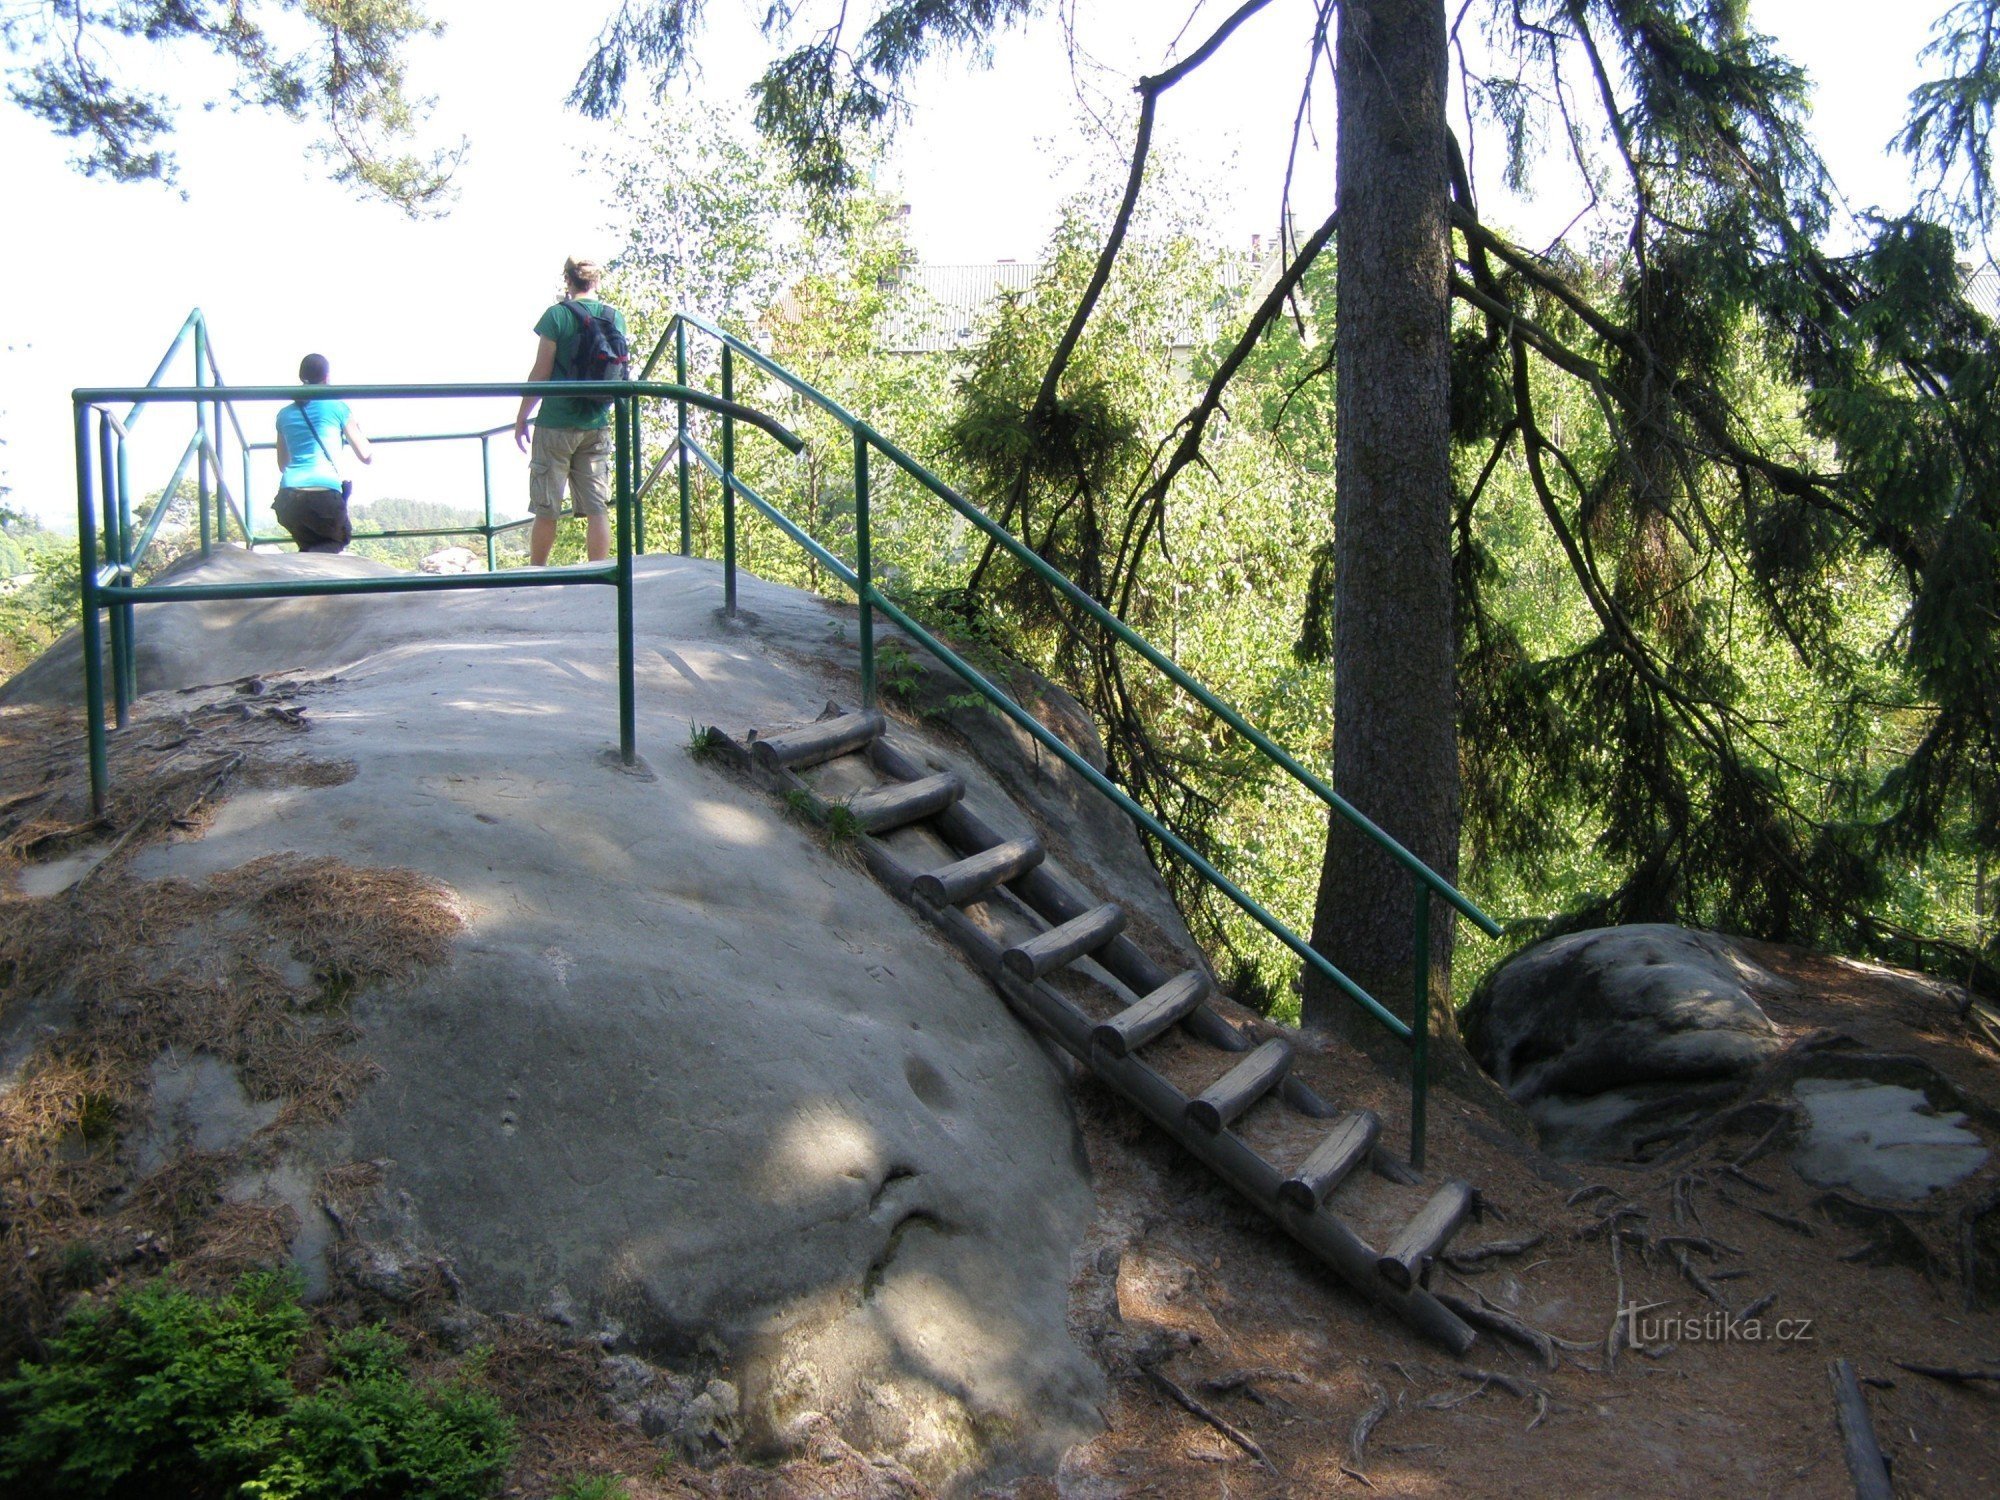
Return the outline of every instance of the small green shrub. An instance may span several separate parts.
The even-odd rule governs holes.
[[[0,1488],[17,1497],[219,1496],[258,1474],[295,1396],[286,1374],[307,1324],[292,1281],[264,1273],[248,1277],[230,1294],[209,1302],[156,1283],[128,1293],[114,1306],[81,1306],[52,1340],[47,1361],[23,1364],[0,1388]]]
[[[477,1500],[494,1493],[512,1457],[511,1424],[491,1397],[458,1383],[422,1387],[410,1381],[406,1346],[380,1329],[362,1328],[338,1335],[329,1344],[326,1376],[311,1394],[299,1394],[287,1376],[307,1327],[295,1277],[259,1272],[213,1301],[156,1283],[127,1293],[114,1305],[80,1308],[51,1342],[49,1357],[0,1382],[0,1490],[19,1499],[253,1496],[257,1500],[396,1500],[398,1496]]]
[[[630,1492],[623,1478],[613,1476],[576,1476],[555,1494],[554,1500],[629,1500]]]
[[[720,747],[713,728],[691,721],[687,753],[692,757],[698,760],[706,758],[715,753]]]

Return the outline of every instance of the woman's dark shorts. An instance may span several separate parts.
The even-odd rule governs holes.
[[[301,552],[339,553],[345,549],[352,537],[345,494],[341,490],[321,488],[298,489],[286,487],[278,491],[272,508],[277,520],[292,536]]]

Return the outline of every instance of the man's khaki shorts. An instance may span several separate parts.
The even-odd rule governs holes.
[[[537,426],[534,430],[529,469],[529,509],[533,515],[560,518],[566,486],[570,492],[572,513],[584,517],[606,517],[609,494],[609,473],[613,444],[610,428],[574,429]]]

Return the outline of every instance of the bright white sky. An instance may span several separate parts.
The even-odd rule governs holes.
[[[524,377],[534,349],[530,327],[554,292],[563,256],[615,245],[598,190],[580,172],[580,152],[603,133],[563,110],[562,101],[612,0],[553,5],[510,0],[433,0],[449,33],[414,57],[416,87],[438,97],[434,131],[472,142],[455,209],[445,220],[413,224],[386,206],[356,201],[304,153],[307,131],[261,113],[184,112],[177,140],[184,192],[87,182],[67,167],[65,144],[0,100],[0,182],[12,221],[0,244],[0,283],[9,287],[0,338],[0,474],[9,503],[74,529],[69,391],[76,386],[143,383],[191,307],[206,311],[223,371],[235,383],[288,382],[308,349],[329,355],[336,381],[486,381]],[[1035,258],[1083,168],[1074,89],[1058,26],[1049,20],[1001,39],[992,70],[957,61],[936,65],[918,85],[914,123],[902,132],[891,164],[921,257],[944,263]],[[1219,237],[1235,245],[1273,229],[1311,5],[1284,0],[1246,25],[1216,59],[1162,99],[1157,140],[1213,185]],[[1900,122],[1927,27],[1945,0],[1900,7],[1853,0],[1752,0],[1752,18],[1817,80],[1821,144],[1855,207],[1902,205],[1907,195],[1901,161],[1883,151]],[[1079,20],[1100,93],[1160,68],[1193,0],[1081,0]],[[448,463],[411,446],[382,450],[356,496],[409,495],[477,505],[477,448],[465,444]],[[761,2],[712,0],[701,92],[737,100],[767,54],[745,19]],[[185,417],[162,407],[142,428],[132,476],[140,494],[163,485],[190,429]],[[495,425],[511,419],[511,402],[487,410],[369,409],[371,434]],[[1531,206],[1485,210],[1535,232],[1554,233],[1578,206],[1566,187]],[[1331,203],[1330,155],[1302,159],[1294,202],[1314,223]],[[514,515],[525,483],[510,442],[494,444],[496,494]],[[192,56],[151,74],[158,87],[206,75]],[[1184,46],[1202,37],[1230,7],[1208,0]],[[1331,89],[1320,94],[1321,123],[1331,125]]]

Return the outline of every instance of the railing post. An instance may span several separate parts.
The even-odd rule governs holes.
[[[1424,1165],[1427,1111],[1429,1037],[1431,1030],[1430,958],[1430,924],[1431,890],[1422,880],[1413,880],[1416,890],[1413,954],[1415,1006],[1411,1023],[1411,1165],[1420,1171]]]
[[[853,433],[854,488],[857,530],[856,554],[859,583],[859,632],[861,663],[861,690],[863,707],[869,709],[876,707],[876,691],[870,502],[870,479],[869,444],[866,429],[857,426]]]
[[[121,567],[119,582],[129,584],[136,582],[136,555],[131,518],[128,451],[126,437],[121,433],[117,448],[115,482]],[[122,645],[125,696],[128,702],[137,697],[135,608],[128,600],[112,606],[112,616],[119,620],[123,638]]]
[[[210,480],[206,436],[207,415],[204,403],[197,401],[193,404],[198,436],[201,440],[197,452],[197,493],[200,554],[205,559],[211,555],[211,535],[209,511]],[[205,321],[196,324],[194,347],[194,379],[197,389],[206,385],[207,343]],[[162,502],[169,503],[171,496]]]
[[[91,477],[92,465],[88,427],[89,409],[79,404],[75,407],[74,418],[78,494],[81,630],[85,676],[87,756],[93,815],[102,816],[106,806],[108,778],[105,741],[102,643],[99,636],[96,532],[97,526]]]
[[[116,582],[125,582],[122,563],[126,551],[119,520],[119,507],[110,492],[117,470],[112,427],[107,413],[100,413],[97,438],[97,462],[100,483],[104,485],[104,561],[117,565]],[[129,714],[126,667],[127,645],[124,635],[125,621],[115,603],[109,610],[110,665],[115,724],[121,729],[126,727]]]
[[[485,542],[487,569],[489,573],[497,570],[493,507],[493,495],[491,461],[491,434],[482,434],[480,439],[481,453],[484,524],[482,528]]]
[[[733,617],[737,610],[736,550],[736,512],[734,487],[734,418],[726,411],[722,417],[722,442],[725,602],[726,613]],[[722,394],[725,401],[734,401],[734,365],[732,349],[725,344],[722,353]]]
[[[617,557],[616,574],[620,756],[623,763],[631,766],[636,760],[636,730],[633,595],[633,508],[635,492],[631,477],[630,448],[634,435],[633,402],[621,399],[615,404],[616,536]]]
[[[251,451],[246,440],[241,446],[240,453],[242,476],[242,519],[245,532],[245,550],[254,552],[255,542],[254,502],[252,488]]]
[[[678,491],[680,532],[679,539],[679,554],[684,557],[691,556],[691,504],[689,459],[686,446],[688,431],[688,404],[683,397],[678,403],[677,428]],[[685,389],[688,376],[687,325],[677,318],[675,322],[676,342],[676,383]]]
[[[626,398],[630,408],[630,421],[632,448],[628,462],[635,501],[633,521],[633,549],[635,553],[643,555],[646,549],[646,530],[643,503],[638,497],[643,465],[643,418],[638,397]]]

